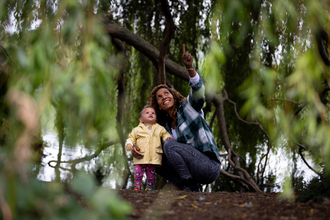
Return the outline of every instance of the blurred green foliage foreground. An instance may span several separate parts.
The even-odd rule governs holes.
[[[60,170],[65,170],[61,157],[64,146],[76,151],[86,149],[97,154],[96,164],[104,177],[115,170],[116,183],[120,187],[127,188],[131,164],[123,145],[127,133],[138,123],[137,116],[153,86],[157,84],[157,48],[161,48],[166,31],[166,22],[160,1],[142,0],[110,1],[78,0],[0,0],[0,204],[1,218],[6,220],[15,219],[124,219],[131,208],[108,189],[96,187],[91,170],[78,172],[77,161],[71,163],[70,176],[63,181]],[[206,119],[212,128],[219,151],[222,156],[222,174],[209,189],[218,190],[253,190],[245,184],[252,183],[255,191],[271,191],[276,178],[278,164],[272,164],[275,170],[269,170],[270,156],[278,157],[279,152],[287,152],[293,162],[287,166],[287,176],[295,177],[304,173],[296,168],[298,158],[307,158],[315,164],[312,168],[319,177],[330,171],[329,83],[330,79],[328,50],[329,26],[329,0],[306,1],[302,0],[230,0],[196,1],[167,1],[175,23],[181,30],[175,32],[168,50],[167,58],[179,63],[183,43],[195,58],[194,67],[205,79],[207,102],[205,107]],[[39,166],[45,144],[41,137],[45,129],[44,125],[50,115],[55,115],[53,124],[58,135],[58,158],[54,163],[55,175],[53,183],[42,183],[36,179],[43,167]],[[181,65],[172,63],[173,69],[167,68],[166,79],[184,95],[189,95],[186,71]],[[68,192],[64,185],[68,182],[71,193],[83,195],[87,200],[88,204],[79,204]],[[109,35],[115,35],[121,42],[126,53],[117,53],[114,41]],[[283,193],[293,197],[291,185],[293,178],[288,178]],[[86,157],[84,166],[88,166],[92,157]],[[119,91],[124,90],[126,97],[120,97]],[[110,21],[105,25],[104,16]],[[116,128],[119,120],[122,124]]]
[[[108,138],[113,128],[115,112],[113,103],[115,95],[109,92],[115,90],[114,80],[117,74],[116,62],[118,58],[112,56],[109,38],[104,33],[100,19],[94,14],[92,1],[30,1],[6,1],[0,0],[0,7],[1,36],[0,115],[1,120],[0,145],[0,219],[10,220],[15,219],[25,220],[40,219],[50,220],[75,219],[125,219],[131,207],[122,201],[109,189],[96,187],[95,179],[84,173],[76,173],[70,182],[70,190],[86,198],[87,204],[82,204],[69,193],[64,190],[64,184],[59,180],[49,183],[37,181],[37,164],[40,160],[43,145],[41,137],[42,127],[42,117],[53,111],[56,117],[55,122],[56,131],[60,131],[60,141],[65,140],[68,147],[82,144],[91,148],[99,146],[102,141]]]
[[[2,219],[19,219],[23,220],[42,219],[58,220],[69,219],[89,220],[94,219],[126,219],[131,210],[131,206],[122,200],[111,190],[107,188],[97,187],[92,177],[83,173],[79,173],[75,177],[70,185],[69,189],[63,188],[63,183],[55,182],[42,182],[35,179],[30,179],[23,182],[15,182],[12,177],[10,182],[3,179],[2,177],[1,182],[1,209]],[[8,203],[5,203],[4,196],[6,196]]]

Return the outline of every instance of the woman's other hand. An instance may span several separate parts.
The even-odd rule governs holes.
[[[133,157],[138,158],[136,159],[141,159],[145,156],[140,153],[140,151],[139,153],[140,149],[138,146],[134,145],[133,146],[133,150],[132,154],[133,152]]]
[[[166,138],[165,141],[165,142],[170,139],[176,139],[174,137],[170,136]]]

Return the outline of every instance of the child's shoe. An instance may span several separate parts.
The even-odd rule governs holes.
[[[155,189],[153,187],[149,187],[145,189],[148,191],[153,191]]]
[[[141,188],[135,187],[134,190],[143,190]]]

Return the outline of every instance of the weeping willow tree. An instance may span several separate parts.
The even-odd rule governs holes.
[[[207,90],[207,104],[204,109],[208,120],[212,126],[220,151],[224,152],[224,166],[219,179],[212,185],[213,189],[224,189],[226,180],[234,181],[235,185],[230,185],[229,190],[238,190],[243,187],[249,190],[269,190],[276,177],[272,172],[267,172],[271,153],[276,155],[281,149],[287,152],[296,164],[297,157],[322,178],[326,171],[325,166],[329,160],[329,147],[327,135],[328,125],[328,91],[327,14],[325,10],[327,2],[283,1],[211,1],[207,3],[200,1],[170,1],[171,15],[176,27],[167,55],[166,65],[167,83],[184,94],[188,94],[181,80],[187,81],[187,75],[181,67],[172,62],[180,59],[181,44],[185,43],[196,59],[195,67],[205,78]],[[134,56],[137,51],[151,62],[154,67],[148,76],[153,75],[153,83],[143,87],[138,96],[133,92],[127,98],[129,116],[136,106],[143,105],[146,95],[155,84],[160,73],[157,69],[158,55],[162,53],[160,42],[164,42],[170,25],[166,17],[159,17],[162,2],[142,1],[138,4],[133,1],[127,1],[114,8],[134,14],[134,26],[130,22],[132,18],[123,13],[113,17],[109,16],[105,24],[107,33],[113,38],[121,40],[131,52],[128,57]],[[125,86],[131,88],[132,82],[142,72],[131,70],[134,74],[129,76]],[[307,163],[306,157],[314,161],[314,167]],[[295,164],[292,164],[292,172],[296,171]],[[154,2],[154,7],[146,7]],[[160,30],[157,21],[162,24]],[[298,172],[291,175],[299,175]]]
[[[212,1],[208,3],[201,1],[171,1],[170,8],[176,29],[169,48],[166,61],[167,83],[184,94],[188,94],[181,80],[187,81],[187,75],[181,67],[172,62],[180,59],[181,44],[185,43],[196,58],[196,68],[204,77],[208,91],[207,95],[206,116],[213,128],[220,152],[224,152],[224,166],[219,180],[213,185],[213,189],[224,188],[226,184],[223,180],[235,181],[235,186],[230,186],[229,190],[238,190],[243,187],[249,190],[269,190],[275,178],[272,172],[265,173],[270,161],[270,153],[275,154],[282,149],[295,158],[299,157],[303,161],[319,176],[324,169],[323,165],[328,161],[326,132],[327,126],[327,116],[322,120],[308,111],[321,106],[327,113],[327,91],[328,85],[325,80],[327,79],[327,54],[320,56],[322,52],[316,41],[327,47],[327,37],[317,37],[326,27],[326,14],[321,3],[308,3],[301,1],[257,1]],[[160,2],[151,7],[147,7],[153,1],[142,1],[138,4],[133,1],[127,1],[122,5],[117,5],[117,9],[133,13],[136,22],[133,27],[127,15],[122,14],[107,18],[106,30],[109,35],[124,42],[134,57],[137,51],[150,60],[154,68],[148,75],[154,75],[153,84],[145,85],[138,96],[133,92],[128,96],[129,115],[140,102],[145,103],[145,97],[142,93],[148,93],[157,81],[157,67],[161,46],[159,42],[153,42],[155,38],[166,35],[169,22],[164,18],[160,19],[163,29],[159,29],[156,24],[159,18]],[[315,147],[309,146],[303,141],[313,137],[318,129],[322,129],[324,142]],[[311,72],[300,70],[300,54],[314,61]],[[323,103],[308,103],[307,94],[319,94]],[[299,82],[307,79],[301,76],[292,82],[292,75],[304,73],[313,78],[313,81]],[[135,77],[139,77],[140,71],[136,71],[134,75],[130,75],[125,87],[130,89]],[[312,167],[307,163],[305,156],[313,160],[316,166]],[[316,130],[311,133],[308,129],[310,122]],[[155,24],[151,32],[148,32],[150,24]],[[319,71],[316,75],[313,71]]]
[[[10,208],[2,210],[4,214],[25,216],[32,198],[45,200],[36,208],[43,209],[42,203],[50,207],[42,216],[51,216],[52,209],[60,205],[55,198],[62,198],[61,190],[53,186],[41,188],[33,175],[38,167],[32,159],[31,146],[35,146],[43,131],[41,119],[50,114],[55,114],[54,126],[58,134],[59,150],[57,159],[48,164],[56,170],[55,182],[71,181],[74,189],[92,199],[93,215],[99,216],[107,206],[96,206],[104,199],[103,192],[95,191],[93,179],[89,176],[78,172],[82,165],[87,173],[94,173],[101,177],[112,174],[120,188],[127,188],[130,176],[131,157],[126,155],[124,144],[127,133],[138,124],[137,116],[153,86],[163,82],[173,87],[184,95],[188,95],[188,74],[180,62],[182,44],[186,43],[186,48],[195,58],[194,67],[204,78],[207,90],[206,97],[205,116],[212,128],[223,159],[221,175],[210,187],[214,190],[247,190],[260,192],[269,190],[268,184],[274,183],[274,177],[266,172],[270,159],[270,153],[284,149],[303,158],[308,157],[321,166],[310,167],[321,175],[326,171],[323,165],[329,168],[328,81],[328,32],[327,1],[233,1],[128,1],[14,1],[2,1],[0,10],[1,32],[1,89],[0,93],[1,115],[1,171],[2,175],[0,196]],[[64,145],[76,151],[87,148],[92,154],[68,161],[62,159]],[[110,201],[102,203],[112,207],[113,212],[106,212],[109,217],[128,211],[125,205],[121,211]],[[72,205],[76,214],[82,209],[67,201],[57,215],[63,218],[66,208]],[[19,193],[28,187],[31,193],[22,200]],[[62,170],[68,170],[72,173],[65,181],[61,175]],[[107,196],[112,201],[117,201],[115,197]],[[45,197],[46,192],[51,192],[51,196]]]

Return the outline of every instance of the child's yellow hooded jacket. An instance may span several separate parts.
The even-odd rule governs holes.
[[[133,164],[147,164],[162,165],[162,155],[163,151],[162,149],[161,138],[165,143],[166,138],[171,136],[166,130],[165,128],[157,123],[153,124],[152,129],[150,134],[148,127],[143,124],[144,123],[139,123],[139,125],[133,129],[128,138],[126,143],[130,143],[133,145],[137,145],[140,149],[140,153],[144,155],[143,159],[138,159],[133,156]]]

